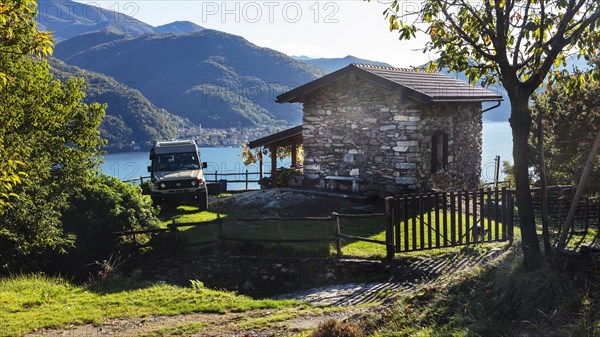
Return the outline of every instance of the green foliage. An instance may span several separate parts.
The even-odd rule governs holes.
[[[18,266],[22,268],[36,261],[49,249],[60,249],[73,243],[70,238],[63,235],[60,220],[60,211],[67,207],[68,196],[77,192],[93,174],[92,168],[97,165],[97,150],[102,144],[97,128],[104,113],[104,106],[97,104],[87,105],[80,102],[83,97],[83,81],[74,79],[63,83],[52,79],[46,63],[24,57],[17,57],[1,54],[0,67],[9,66],[13,77],[0,93],[0,148],[19,155],[22,165],[21,183],[13,187],[19,198],[10,199],[1,218],[0,244],[3,248],[0,254],[0,267],[5,270]]]
[[[293,180],[297,177],[301,176],[301,172],[299,170],[292,168],[283,168],[285,169],[278,170],[277,180],[277,184],[278,186],[287,187],[291,185],[289,184],[293,184]]]
[[[38,31],[34,20],[36,13],[36,2],[32,0],[7,0],[0,3],[0,91],[4,93],[9,89],[9,82],[14,83],[16,74],[12,68],[12,62],[16,59],[22,59],[27,56],[42,56],[52,52],[53,43],[49,34]],[[22,168],[23,164],[20,152],[6,147],[3,141],[3,133],[0,131],[0,215],[2,215],[10,199],[18,196],[13,191],[16,186],[21,183],[21,179],[25,174]],[[0,117],[0,123],[5,119]],[[0,226],[0,235],[3,230]]]
[[[600,4],[596,1],[579,0],[569,2],[560,0],[538,1],[517,0],[472,2],[444,0],[426,0],[421,9],[411,13],[404,12],[408,7],[402,5],[402,1],[394,0],[385,13],[391,31],[398,30],[401,39],[415,39],[418,33],[428,34],[430,41],[425,45],[424,51],[439,52],[439,58],[431,63],[429,69],[448,67],[450,71],[466,71],[467,78],[474,82],[481,79],[485,85],[501,82],[509,92],[518,82],[525,83],[524,89],[533,91],[542,84],[548,74],[550,82],[555,77],[568,73],[568,69],[558,70],[561,65],[566,65],[566,58],[571,54],[576,54],[588,61],[598,55],[597,45],[600,40],[600,34],[597,27],[600,22]],[[554,72],[548,73],[553,66],[558,69]]]
[[[546,171],[548,185],[574,185],[578,184],[595,137],[600,130],[600,82],[589,82],[572,92],[567,92],[565,84],[558,84],[553,89],[535,96],[532,111],[534,117],[542,113],[544,130],[544,144]],[[534,169],[539,173],[539,156],[537,135],[530,138],[531,151],[534,155],[533,162]],[[600,179],[589,179],[585,192],[600,198]],[[600,177],[600,158],[596,158],[595,164],[591,177]]]
[[[246,143],[242,151],[242,158],[244,165],[248,166],[249,165],[254,164],[260,161],[261,155],[264,159],[264,156],[269,154],[269,150],[262,148],[257,148],[253,150],[249,148]],[[292,153],[292,146],[285,146],[279,147],[277,149],[276,157],[280,160],[291,157]],[[302,145],[298,145],[297,148],[296,159],[298,163],[302,163],[304,159],[304,151]]]
[[[69,208],[62,212],[61,221],[66,234],[74,237],[74,246],[62,260],[67,262],[60,271],[75,272],[89,270],[85,267],[95,261],[102,261],[107,259],[114,253],[133,243],[131,237],[117,237],[112,233],[158,227],[157,210],[152,207],[151,201],[147,196],[143,196],[139,187],[122,182],[118,179],[104,175],[100,175],[89,180],[78,193],[69,199]],[[69,266],[69,270],[64,269]]]
[[[86,105],[80,102],[84,97],[82,80],[73,79],[62,82],[53,79],[49,72],[48,64],[31,56],[41,56],[52,51],[48,35],[37,31],[35,23],[35,1],[10,1],[0,4],[0,25],[4,25],[0,35],[0,72],[6,75],[6,80],[0,87],[0,165],[3,169],[0,185],[0,237],[0,272],[17,268],[24,270],[42,262],[48,250],[60,250],[72,245],[72,238],[63,234],[60,219],[60,212],[67,207],[68,197],[78,191],[92,175],[98,160],[98,149],[102,144],[97,128],[104,113],[105,106],[97,104]]]

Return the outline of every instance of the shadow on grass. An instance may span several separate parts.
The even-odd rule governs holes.
[[[535,271],[526,271],[521,268],[522,254],[511,251],[495,264],[472,270],[456,277],[445,284],[432,284],[421,289],[412,296],[401,298],[388,308],[385,314],[371,319],[369,325],[371,330],[379,336],[518,336],[599,336],[600,304],[600,263],[593,262],[574,273],[561,271],[551,266],[545,266]],[[465,254],[475,254],[469,249],[463,249]]]

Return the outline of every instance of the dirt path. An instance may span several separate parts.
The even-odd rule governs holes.
[[[113,319],[100,326],[89,324],[74,326],[69,329],[57,330],[49,329],[26,335],[26,337],[42,336],[46,337],[63,336],[77,337],[82,336],[107,336],[130,337],[157,336],[185,336],[208,337],[251,337],[292,336],[304,331],[317,327],[320,322],[330,318],[343,320],[360,313],[367,309],[349,307],[338,311],[319,315],[312,314],[304,315],[300,314],[291,319],[282,317],[290,317],[274,315],[271,310],[258,310],[241,313],[216,314],[204,313],[170,316],[153,316],[141,318],[123,319]]]
[[[476,254],[449,254],[431,258],[423,258],[409,267],[403,267],[402,273],[416,276],[411,280],[410,276],[401,282],[352,283],[321,287],[279,296],[277,298],[295,299],[319,306],[331,308],[318,315],[313,311],[305,311],[294,308],[274,310],[257,310],[248,312],[220,314],[201,313],[172,316],[155,316],[126,319],[113,319],[100,326],[89,324],[58,330],[44,330],[26,336],[116,336],[120,337],[147,336],[182,336],[241,337],[293,336],[316,327],[330,317],[340,320],[350,319],[375,309],[388,299],[408,294],[449,275],[458,273],[486,263],[502,255],[506,250],[492,249]]]

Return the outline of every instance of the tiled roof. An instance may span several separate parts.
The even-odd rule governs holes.
[[[431,73],[409,69],[378,66],[363,64],[350,64],[350,65],[278,96],[276,101],[280,103],[289,102],[302,102],[304,95],[351,74],[358,76],[394,90],[404,91],[408,97],[424,102],[477,102],[502,100],[502,95],[480,87],[475,86],[460,80],[454,79],[447,75],[440,73]]]

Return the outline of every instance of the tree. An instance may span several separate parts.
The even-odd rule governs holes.
[[[597,47],[600,43],[600,34],[597,26],[600,22],[600,2],[593,0],[486,0],[475,2],[464,0],[425,0],[421,8],[415,12],[403,13],[406,8],[401,0],[394,0],[385,12],[391,30],[399,30],[400,39],[413,39],[419,31],[428,34],[430,39],[423,50],[440,52],[436,62],[431,62],[428,69],[448,67],[450,71],[465,71],[468,78],[473,82],[481,80],[483,85],[500,82],[507,91],[511,106],[510,124],[512,128],[518,214],[521,228],[525,267],[531,270],[539,266],[541,255],[537,234],[530,188],[528,167],[530,156],[528,141],[532,123],[529,101],[533,93],[547,80],[551,83],[561,72],[556,69],[551,72],[552,68],[566,63],[566,58],[574,53],[587,59],[598,54]],[[571,82],[570,87],[583,83],[586,79],[582,76]]]
[[[61,211],[67,208],[69,196],[76,194],[94,174],[94,168],[98,163],[98,149],[103,143],[97,129],[106,108],[99,104],[86,105],[81,102],[84,96],[82,79],[72,79],[62,82],[52,78],[47,63],[39,58],[50,51],[46,34],[37,32],[35,25],[35,1],[9,0],[0,4],[0,72],[5,80],[0,83],[0,166],[3,170],[0,183],[2,204],[0,210],[0,270],[24,269],[29,265],[42,260],[48,250],[60,250],[72,244],[72,237],[64,235],[60,219]]]
[[[53,45],[50,34],[38,31],[35,23],[36,5],[35,0],[5,0],[0,5],[0,53],[3,59],[11,57],[22,57],[26,55],[41,56],[51,53]],[[3,135],[0,133],[0,216],[9,199],[17,197],[13,190],[15,186],[21,183],[24,173],[21,169],[24,164],[20,159],[20,152],[11,152],[3,146]],[[11,70],[9,62],[3,62],[0,66],[0,90],[6,90],[7,83],[15,78]]]
[[[565,84],[554,85],[553,89],[534,96],[534,103],[531,108],[534,117],[542,113],[544,128],[544,148],[546,156],[547,179],[549,185],[575,185],[579,182],[587,156],[596,135],[600,130],[600,82],[588,82],[578,89],[568,94]],[[600,179],[591,179],[585,187],[586,193],[600,200]],[[600,159],[598,159],[592,175],[596,177],[600,176]],[[539,171],[537,152],[533,152],[533,166],[535,170]],[[536,137],[530,137],[530,147],[534,149],[537,145]]]

